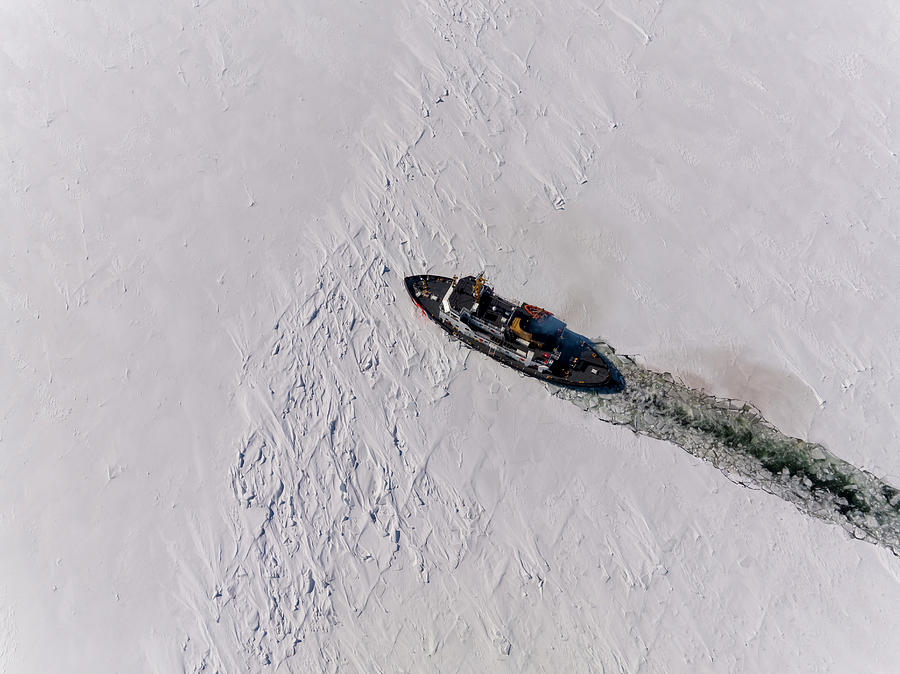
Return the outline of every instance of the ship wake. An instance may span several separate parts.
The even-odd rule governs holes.
[[[629,427],[637,433],[674,443],[693,455],[711,462],[733,482],[765,491],[785,499],[807,514],[836,523],[856,538],[884,546],[900,557],[900,490],[828,452],[825,447],[785,435],[768,422],[754,406],[740,401],[718,398],[678,382],[669,374],[649,370],[628,357],[617,354],[608,344],[598,340],[596,347],[620,372],[626,383],[624,391],[613,395],[564,389],[557,389],[554,395],[568,400],[608,422]]]

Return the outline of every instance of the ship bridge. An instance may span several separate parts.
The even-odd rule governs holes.
[[[531,345],[544,349],[552,349],[556,347],[567,325],[548,312],[532,305],[525,304],[516,308],[509,323],[509,329],[512,334]]]

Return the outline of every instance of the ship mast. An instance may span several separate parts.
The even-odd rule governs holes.
[[[473,289],[473,295],[476,300],[479,300],[485,284],[484,271],[476,277]]]

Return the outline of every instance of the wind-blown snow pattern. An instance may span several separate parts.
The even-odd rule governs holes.
[[[633,358],[618,355],[606,342],[598,341],[594,344],[615,364],[627,382],[625,392],[612,395],[583,392],[556,387],[555,395],[568,400],[606,421],[626,426],[638,433],[677,444],[690,453],[711,462],[735,482],[764,490],[790,501],[807,514],[839,524],[857,538],[884,546],[900,556],[900,490],[828,452],[825,447],[785,435],[764,419],[761,412],[751,404],[737,400],[718,398],[680,383],[668,373],[660,373],[641,366]]]
[[[405,568],[427,580],[429,567],[409,549],[428,548],[450,562],[458,557],[462,543],[459,533],[469,529],[471,513],[463,498],[446,492],[426,473],[427,455],[406,452],[410,442],[420,448],[428,441],[415,421],[418,404],[403,382],[411,364],[424,365],[407,336],[384,334],[382,322],[356,300],[360,287],[324,268],[313,291],[297,308],[279,317],[266,359],[248,359],[243,375],[248,414],[265,420],[243,443],[232,471],[234,495],[256,532],[245,553],[257,571],[248,576],[237,563],[225,572],[226,596],[239,602],[237,614],[247,618],[239,630],[259,664],[276,664],[296,654],[301,643],[311,668],[339,668],[347,663],[327,647],[308,648],[318,635],[366,609],[388,587],[386,575]],[[411,515],[426,501],[455,504],[455,514],[440,530],[430,527],[417,530]],[[375,300],[393,306],[393,293],[383,278],[384,266],[375,264],[359,282],[369,286]],[[377,417],[357,415],[361,391],[385,402]],[[447,374],[437,355],[428,371]],[[353,363],[351,378],[337,360]],[[365,670],[364,658],[354,664]],[[234,533],[240,538],[244,523]]]
[[[900,293],[900,146],[897,7],[891,0],[680,3],[669,0],[402,0],[395,3],[219,0],[170,3],[40,0],[0,8],[0,72],[9,95],[0,102],[0,216],[6,237],[0,253],[0,670],[15,672],[746,672],[893,672],[900,640],[900,560],[891,551],[893,492],[865,472],[899,483]],[[407,274],[474,274],[483,270],[501,296],[546,306],[582,334],[599,334],[643,365],[620,359],[631,387],[621,398],[568,397],[453,341],[415,310],[402,283]],[[751,401],[760,409],[731,409],[725,398]]]
[[[230,466],[234,552],[213,565],[210,598],[216,627],[198,636],[194,669],[318,671],[550,671],[623,672],[753,668],[754,655],[717,648],[717,642],[765,643],[780,664],[792,641],[791,630],[769,622],[769,604],[739,611],[742,628],[690,626],[682,637],[668,636],[669,625],[738,599],[718,600],[756,591],[735,589],[743,568],[757,568],[768,584],[771,570],[750,546],[733,554],[707,542],[717,535],[703,513],[676,518],[667,497],[687,490],[710,511],[728,508],[737,528],[719,534],[734,545],[750,527],[777,549],[780,533],[760,516],[760,499],[723,493],[707,474],[691,474],[676,486],[624,438],[573,458],[564,449],[588,415],[558,409],[543,388],[458,345],[418,317],[401,283],[406,273],[472,273],[486,269],[500,292],[513,288],[571,320],[616,321],[640,340],[640,315],[666,314],[661,295],[633,276],[635,265],[656,266],[658,259],[641,260],[642,239],[685,220],[688,201],[660,170],[647,179],[629,163],[635,154],[660,152],[687,167],[686,185],[713,179],[720,169],[705,166],[707,153],[738,163],[748,180],[760,169],[756,150],[716,136],[705,125],[713,92],[694,78],[663,107],[683,104],[697,127],[695,140],[637,135],[646,90],[675,86],[635,66],[649,46],[663,4],[628,8],[613,2],[584,10],[594,24],[585,30],[583,13],[493,3],[431,2],[413,6],[393,73],[404,95],[388,102],[376,100],[358,136],[364,150],[356,180],[313,221],[303,222],[302,269],[285,292],[272,331],[247,344],[236,397],[247,426]],[[643,408],[642,394],[669,404],[682,399],[686,418],[720,419],[722,403],[621,362],[631,388],[622,399],[574,398],[578,405],[602,408],[600,416],[680,444],[751,486],[766,488],[846,525],[870,540],[880,534],[856,511],[841,514],[839,499],[792,482],[713,436],[678,420],[677,407]],[[543,66],[557,59],[616,74],[603,88]],[[520,407],[549,415],[544,436],[521,436]],[[699,210],[690,217],[710,221],[711,239],[729,218]],[[750,68],[735,75],[753,97],[760,89]],[[777,104],[763,97],[765,119],[785,120]],[[595,226],[556,228],[561,213]],[[707,567],[716,567],[721,589],[706,586]],[[803,518],[801,540],[822,534]],[[221,647],[221,634],[229,635],[240,647]],[[602,48],[590,35],[596,29],[609,40]],[[640,176],[640,190],[628,185],[631,170]],[[761,420],[753,425],[755,437],[769,432]],[[816,659],[798,656],[796,672]],[[686,547],[704,562],[683,560]],[[732,120],[716,120],[726,137]],[[656,254],[668,260],[666,243]],[[746,211],[736,198],[733,213]]]

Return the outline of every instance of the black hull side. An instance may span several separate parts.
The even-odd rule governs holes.
[[[591,346],[587,339],[567,329],[563,335],[564,355],[568,350],[568,358],[576,354],[583,360],[589,362],[599,370],[596,376],[586,372],[572,373],[582,378],[578,380],[548,372],[539,372],[494,350],[490,341],[481,341],[471,338],[440,319],[440,302],[453,282],[452,278],[430,275],[405,277],[405,283],[410,297],[423,313],[451,336],[489,357],[528,376],[571,389],[590,390],[606,393],[615,393],[624,390],[624,381],[621,375],[611,363]],[[416,296],[415,285],[424,280],[430,289],[430,295]]]

